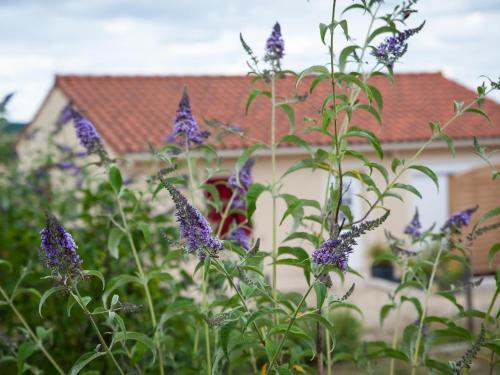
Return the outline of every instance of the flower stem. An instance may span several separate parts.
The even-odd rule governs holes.
[[[272,170],[271,183],[272,205],[272,258],[273,262],[272,267],[272,296],[275,303],[275,307],[277,307],[277,267],[276,262],[278,257],[277,238],[277,192],[276,169],[276,113],[276,92],[275,75],[274,71],[271,75],[271,158]],[[274,320],[275,324],[279,324],[278,314],[274,312]]]
[[[116,359],[102,336],[98,327],[92,315],[85,305],[82,301],[82,298],[77,288],[76,287],[72,289],[76,292],[76,294],[71,291],[71,295],[82,309],[83,311],[88,317],[95,331],[100,342],[107,354],[111,359],[121,375],[124,375],[124,373]]]
[[[396,349],[399,334],[400,324],[400,318],[402,305],[400,300],[400,302],[397,308],[396,318],[395,325],[392,342],[392,346],[391,344],[392,349]],[[403,272],[401,278],[402,282],[406,281],[405,280],[406,273],[407,269],[407,264],[408,260],[406,258],[403,265]],[[391,357],[390,366],[390,375],[394,375],[395,363],[395,359]]]
[[[160,370],[160,374],[163,375],[164,373],[164,368],[163,357],[160,343],[157,336],[157,322],[153,304],[148,284],[148,280],[146,279],[140,259],[132,236],[131,232],[129,228],[127,219],[122,206],[118,192],[116,192],[116,198],[118,207],[122,222],[122,228],[125,232],[127,238],[131,248],[136,265],[136,267],[139,273],[140,279],[144,289],[147,303],[150,313],[150,317],[155,333],[155,339],[154,339],[158,354]]]
[[[4,289],[0,285],[0,293],[9,305],[12,310],[38,347],[39,347],[42,352],[59,374],[64,375],[65,373],[58,364],[45,347],[40,339],[36,335],[32,330],[26,321],[24,317],[17,309],[14,304],[12,299],[8,296]]]
[[[423,306],[418,328],[416,341],[415,350],[412,361],[412,370],[411,374],[414,375],[416,374],[417,364],[419,356],[420,342],[421,342],[422,334],[423,327],[427,312],[429,300],[432,290],[436,273],[439,263],[440,258],[443,250],[445,246],[445,241],[448,239],[443,239],[439,247],[438,252],[434,261],[432,270],[428,285],[426,289]]]
[[[244,297],[234,283],[231,276],[230,275],[225,268],[220,262],[218,259],[214,258],[213,260],[217,267],[223,272],[231,286],[234,289],[243,305],[243,306],[247,312],[250,312],[248,306]],[[263,345],[265,345],[265,340],[263,335],[254,320],[252,323],[255,330],[258,335],[260,340]]]
[[[284,343],[295,321],[299,311],[308,296],[312,290],[316,282],[313,282],[307,290],[300,301],[290,319],[290,321],[283,336],[282,337],[277,349],[272,358],[268,368],[267,367],[266,375],[270,374],[280,354],[282,349],[283,349]]]
[[[207,375],[211,375],[212,373],[211,353],[209,328],[208,323],[204,321],[205,345],[206,354],[207,370]],[[208,272],[206,272],[206,268],[204,265],[203,269],[202,292],[202,308],[204,313],[208,313],[207,283],[208,285]]]

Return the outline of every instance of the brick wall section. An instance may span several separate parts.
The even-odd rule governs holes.
[[[451,213],[471,207],[479,205],[478,211],[474,214],[472,223],[476,222],[481,215],[495,207],[500,205],[500,181],[493,181],[491,177],[491,170],[487,167],[477,169],[458,175],[451,176],[449,185],[450,191],[450,209]],[[495,258],[491,268],[488,266],[488,254],[489,250],[493,244],[500,241],[500,229],[497,229],[478,237],[473,244],[471,258],[473,271],[475,275],[492,273],[500,267],[500,255]],[[487,221],[486,224],[492,224],[498,222],[500,218],[496,217]]]

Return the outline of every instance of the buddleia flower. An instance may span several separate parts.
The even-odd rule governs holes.
[[[245,209],[245,200],[244,198],[252,182],[252,169],[255,162],[255,158],[251,158],[247,160],[239,171],[236,171],[229,177],[228,182],[229,187],[233,190],[233,194],[235,194],[232,204],[232,208],[241,209]]]
[[[100,156],[102,162],[106,162],[106,163],[110,161],[109,157],[103,145],[101,138],[98,133],[95,127],[90,120],[74,109],[72,109],[72,117],[77,138],[78,138],[81,145],[86,149],[87,155],[96,154]]]
[[[464,227],[470,224],[472,214],[478,209],[478,206],[471,208],[452,214],[449,218],[445,223],[442,228],[443,231],[448,229],[454,232],[460,231]]]
[[[342,271],[347,271],[349,256],[353,251],[355,245],[357,244],[356,239],[365,233],[376,228],[386,220],[389,214],[389,210],[381,217],[371,221],[366,221],[358,225],[353,225],[350,230],[345,232],[338,236],[325,241],[321,246],[313,251],[312,258],[313,262],[318,265],[331,265],[335,266]]]
[[[421,25],[416,28],[410,29],[400,32],[393,36],[387,38],[378,46],[376,50],[372,51],[372,55],[375,56],[378,61],[379,62],[391,68],[392,68],[395,62],[403,56],[406,52],[408,48],[407,40],[412,36],[421,31],[425,23],[424,21]]]
[[[193,115],[188,94],[186,89],[184,89],[182,96],[177,109],[172,132],[167,138],[167,142],[173,142],[178,139],[178,143],[183,146],[191,147],[193,144],[198,145],[203,144],[204,140],[209,136],[209,131],[200,131],[197,123]]]
[[[422,233],[421,232],[422,225],[421,224],[419,218],[419,213],[417,208],[413,217],[410,223],[405,227],[404,232],[406,234],[410,236],[414,239],[416,239],[420,237]]]
[[[264,60],[269,62],[274,65],[279,66],[281,60],[284,56],[284,41],[282,37],[280,24],[277,21],[274,26],[270,36],[266,42],[265,55]]]
[[[236,241],[242,247],[246,250],[249,251],[250,247],[248,235],[246,230],[242,227],[236,227],[230,234],[228,238],[230,240]]]
[[[60,127],[64,125],[70,121],[72,119],[73,115],[73,111],[72,104],[68,103],[61,111],[59,114],[57,121],[57,126]]]
[[[180,237],[186,241],[187,251],[191,254],[197,254],[200,259],[204,259],[207,255],[216,257],[219,251],[223,249],[223,244],[218,238],[212,235],[212,230],[206,218],[194,207],[187,200],[175,187],[160,177],[164,185],[169,192],[175,205],[176,211],[176,217],[180,230]]]
[[[51,270],[53,275],[65,281],[70,279],[74,279],[80,275],[82,261],[77,253],[77,247],[71,235],[53,214],[46,213],[46,226],[40,231],[41,247],[42,252],[41,257],[46,267]]]

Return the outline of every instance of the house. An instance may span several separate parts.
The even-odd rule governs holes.
[[[36,153],[45,146],[44,139],[53,127],[62,109],[70,102],[94,123],[111,153],[126,158],[131,173],[147,176],[158,168],[148,150],[148,142],[158,147],[164,144],[166,135],[170,133],[176,109],[183,87],[188,87],[194,114],[201,125],[204,119],[214,119],[239,125],[246,132],[246,139],[233,134],[215,145],[223,161],[223,167],[230,171],[241,151],[256,141],[268,142],[270,107],[267,98],[257,96],[246,116],[245,107],[250,89],[250,78],[243,76],[84,76],[62,75],[56,77],[55,82],[35,117],[18,142],[18,152],[25,165],[34,164]],[[439,192],[429,179],[415,170],[403,176],[401,182],[413,185],[422,192],[423,200],[403,191],[404,204],[393,198],[384,203],[393,212],[385,227],[395,234],[401,234],[418,206],[424,227],[443,224],[450,213],[473,206],[480,205],[476,217],[500,203],[498,182],[492,182],[489,169],[481,159],[474,154],[473,137],[477,138],[482,145],[492,149],[500,148],[500,104],[487,98],[483,107],[491,118],[491,126],[483,117],[476,114],[466,114],[452,124],[445,132],[455,140],[456,156],[452,156],[445,142],[435,141],[421,155],[418,162],[433,169],[438,174]],[[389,169],[392,158],[409,159],[431,134],[429,120],[443,123],[453,115],[453,100],[469,102],[475,97],[475,93],[438,73],[396,74],[394,85],[381,77],[375,77],[371,83],[379,88],[384,98],[384,107],[381,126],[368,114],[362,113],[355,115],[354,123],[374,131],[380,138],[386,151],[383,163]],[[284,191],[305,198],[321,200],[326,190],[327,173],[303,169],[285,177]],[[324,97],[328,95],[329,85],[319,85],[306,101],[295,104],[296,132],[317,147],[327,147],[326,140],[315,133],[301,134],[305,117],[317,117]],[[270,248],[271,233],[270,196],[264,195],[259,198],[254,220],[254,232],[261,240],[263,248]],[[500,241],[499,231],[484,236],[476,242],[472,258],[474,273],[479,274],[492,272],[487,263],[487,253],[492,244]],[[368,253],[370,247],[385,240],[380,230],[365,236],[350,261],[352,267],[367,272],[371,262]],[[277,151],[277,168],[279,176],[296,162],[307,156],[306,150],[286,144]],[[264,183],[271,180],[270,154],[266,151],[258,151],[253,180]],[[365,194],[357,182],[352,180],[350,192],[353,198],[351,208],[355,217],[360,217],[366,208],[360,199],[355,199],[355,194]],[[278,95],[294,95],[295,86],[293,78],[285,78],[277,82]],[[288,116],[280,111],[277,117],[278,139],[289,132]],[[68,125],[60,134],[61,142],[78,147],[72,127]],[[370,146],[360,141],[351,146],[364,152],[368,155],[376,157]],[[290,226],[285,222],[277,235],[281,241],[289,234]],[[281,275],[284,284],[293,285],[294,274],[291,270],[287,275]],[[346,159],[346,168],[360,167],[357,161]],[[301,94],[307,91],[308,86],[305,82],[296,89]],[[382,186],[383,178],[374,174],[375,181]],[[500,165],[500,153],[491,160]],[[278,208],[282,214],[286,208],[281,201]],[[26,136],[36,131],[36,136]],[[500,265],[497,257],[495,266]]]

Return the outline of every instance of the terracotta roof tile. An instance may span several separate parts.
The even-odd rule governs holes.
[[[245,104],[251,89],[250,78],[243,76],[85,76],[61,75],[56,77],[56,84],[94,124],[105,139],[117,153],[130,153],[146,151],[148,141],[160,147],[166,135],[170,133],[177,105],[184,85],[188,88],[194,113],[199,123],[203,124],[203,118],[239,124],[251,140],[243,140],[234,135],[228,136],[217,147],[223,149],[243,148],[256,140],[267,141],[269,137],[269,122],[270,106],[267,98],[261,97],[256,98],[246,117],[244,113]],[[474,98],[473,92],[438,73],[398,74],[394,85],[381,77],[376,77],[370,82],[379,88],[384,98],[383,127],[379,126],[373,118],[363,111],[357,111],[352,123],[374,130],[383,142],[408,142],[426,140],[430,134],[428,121],[446,121],[453,113],[453,99],[468,102]],[[486,99],[485,108],[494,123],[490,127],[482,116],[467,114],[451,126],[447,133],[456,139],[500,137],[500,104]],[[329,84],[320,84],[304,103],[299,103],[294,106],[296,113],[297,133],[310,142],[318,145],[326,143],[326,139],[314,133],[303,133],[305,116],[317,119],[323,98],[329,94]],[[286,78],[278,81],[278,94],[291,96],[294,92],[294,79]],[[279,110],[277,117],[278,139],[289,131],[287,116]],[[301,94],[307,90],[309,83],[303,82],[297,90]]]

